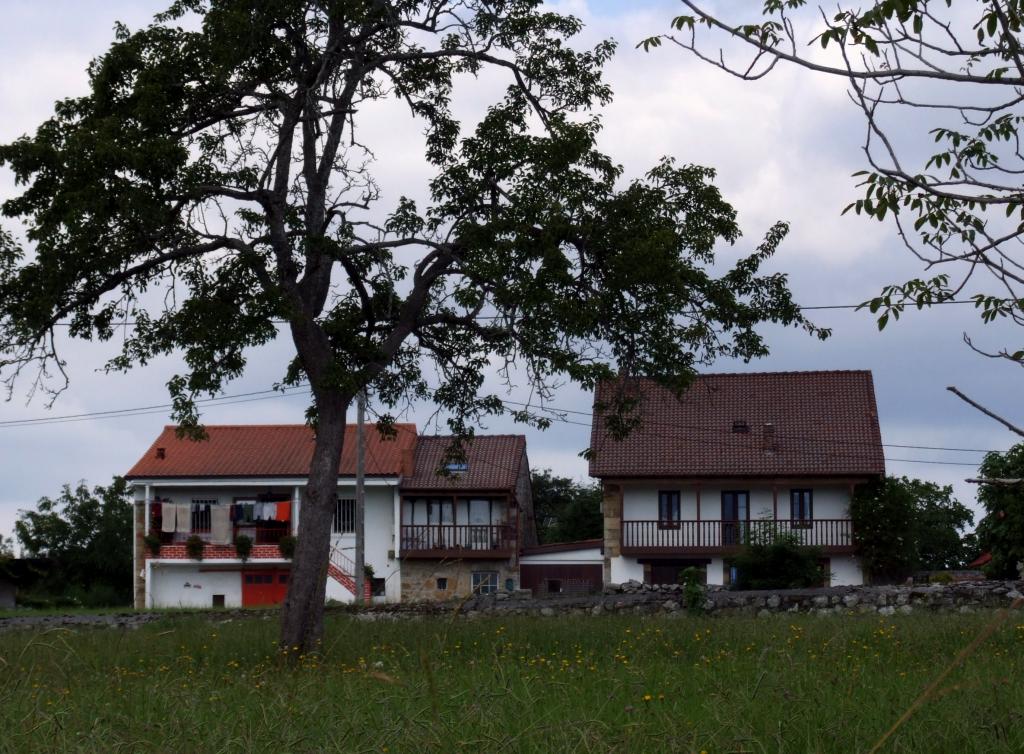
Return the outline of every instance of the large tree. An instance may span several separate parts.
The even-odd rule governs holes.
[[[843,2],[825,8],[799,0],[764,0],[760,15],[747,16],[749,6],[736,5],[721,13],[700,0],[681,0],[687,12],[672,19],[673,32],[641,41],[647,49],[671,43],[742,79],[756,81],[780,65],[799,65],[819,75],[838,77],[848,82],[850,98],[864,115],[866,171],[857,174],[864,194],[846,209],[895,223],[900,239],[931,275],[886,286],[869,304],[881,328],[910,306],[919,308],[954,299],[967,290],[985,322],[1005,318],[1024,326],[1024,153],[1019,145],[1024,114],[1024,8],[1018,0],[989,0],[959,4],[948,0],[875,0],[861,4]],[[981,352],[1024,365],[1024,343]],[[728,43],[738,41],[739,52]]]
[[[987,574],[996,578],[1022,578],[1024,559],[1024,443],[1019,443],[1005,453],[987,453],[980,467],[982,478],[990,481],[979,488],[978,498],[987,512],[978,527],[978,537],[980,549],[991,554],[991,561],[985,566]]]
[[[579,20],[542,9],[539,0],[179,0],[145,29],[118,28],[116,43],[90,66],[90,93],[60,103],[36,133],[0,148],[0,159],[26,188],[2,210],[27,225],[27,254],[8,236],[0,245],[0,343],[9,386],[22,374],[30,386],[63,387],[57,324],[68,321],[70,337],[123,341],[110,369],[129,369],[162,354],[183,353],[182,371],[168,382],[182,430],[203,436],[193,401],[242,374],[251,350],[287,331],[296,352],[281,384],[309,384],[316,440],[289,589],[282,611],[282,645],[302,652],[314,650],[321,635],[330,525],[348,407],[361,389],[384,408],[427,397],[446,413],[455,436],[468,437],[475,418],[504,410],[500,397],[482,388],[488,368],[530,384],[540,397],[566,378],[586,387],[616,372],[647,373],[679,386],[698,364],[722,355],[750,358],[767,353],[756,327],[766,321],[798,325],[824,336],[801,317],[782,275],[760,272],[787,231],[781,223],[729,271],[713,267],[715,246],[740,237],[734,212],[712,184],[713,170],[664,160],[641,177],[626,181],[621,168],[594,148],[600,122],[594,110],[611,98],[600,72],[614,45],[574,49]],[[375,134],[359,124],[396,98],[423,130],[423,158],[433,171],[425,207],[404,196],[387,206],[373,174]],[[499,85],[485,114],[467,126],[451,107],[457,83],[485,73]],[[528,409],[515,418],[545,423]]]
[[[72,592],[91,604],[128,605],[131,601],[132,577],[132,505],[129,499],[126,480],[116,476],[108,486],[96,486],[92,491],[83,481],[73,488],[66,483],[56,498],[42,497],[34,510],[21,511],[15,525],[15,532],[25,557],[47,558],[53,561],[42,587],[58,597]]]
[[[974,538],[964,532],[974,521],[973,513],[954,497],[951,485],[942,486],[924,480],[890,476],[857,488],[850,507],[857,553],[873,581],[882,583],[902,580],[917,570],[943,570],[961,567],[973,557]]]

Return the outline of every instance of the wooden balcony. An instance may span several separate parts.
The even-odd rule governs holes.
[[[514,526],[503,525],[402,524],[401,530],[400,555],[407,558],[492,559],[511,557],[516,550],[516,535]]]
[[[622,523],[622,554],[633,556],[655,555],[682,556],[719,556],[734,553],[750,541],[765,541],[782,534],[792,534],[804,546],[817,547],[827,554],[848,554],[853,552],[852,522],[848,519],[778,520],[767,519],[746,521],[708,520],[659,521],[653,520],[627,520]]]

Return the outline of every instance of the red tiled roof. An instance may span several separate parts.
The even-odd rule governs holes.
[[[308,474],[314,446],[314,432],[306,425],[206,425],[207,440],[199,441],[177,438],[174,426],[166,426],[153,444],[127,474],[126,478],[267,477],[304,477]],[[396,424],[397,435],[394,439],[383,438],[371,424],[366,431],[366,473],[371,476],[398,476],[409,469],[416,440],[416,427],[412,424]],[[348,424],[339,471],[340,476],[355,476],[356,426]],[[158,457],[159,448],[163,448],[163,458]]]
[[[647,378],[600,383],[595,396],[595,417],[592,425],[590,475],[597,477],[688,477],[859,476],[884,474],[884,461],[871,373],[867,371],[821,371],[700,375],[681,396]],[[597,405],[611,401],[620,383],[628,395],[640,398],[641,425],[620,442],[613,438],[598,415]],[[734,422],[746,422],[749,433],[733,432]],[[765,440],[773,428],[774,439]]]
[[[526,451],[526,437],[519,435],[479,435],[466,445],[466,457],[468,467],[465,471],[446,476],[437,474],[446,450],[454,439],[450,436],[421,436],[418,440],[415,454],[414,475],[403,480],[402,487],[409,490],[459,489],[513,490],[516,485],[522,461]]]

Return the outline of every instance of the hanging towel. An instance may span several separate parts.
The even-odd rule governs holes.
[[[161,503],[161,531],[164,533],[174,533],[176,524],[176,514],[177,506],[169,503]]]
[[[178,504],[175,506],[177,520],[175,530],[178,533],[190,533],[192,530],[191,514],[192,510],[192,504]]]
[[[291,515],[291,501],[286,501],[276,503],[276,521],[286,522],[290,521]]]
[[[229,511],[227,507],[222,505],[211,506],[211,541],[216,544],[230,544],[231,525],[229,515]]]
[[[272,503],[268,503],[264,502],[262,505],[262,519],[265,521],[273,521],[276,515],[276,505]]]

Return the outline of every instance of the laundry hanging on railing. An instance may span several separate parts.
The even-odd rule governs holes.
[[[176,510],[176,519],[175,532],[187,534],[193,532],[192,521],[192,504],[178,504],[173,506]],[[172,507],[169,503],[165,508]]]
[[[161,517],[161,532],[166,533],[174,533],[176,526],[176,506],[172,504],[160,503],[153,504],[159,507],[159,513]]]
[[[215,544],[231,544],[231,524],[228,507],[222,505],[212,506],[210,520],[211,542]]]
[[[291,505],[290,501],[280,502],[243,501],[237,502],[230,507],[230,521],[236,524],[250,524],[260,522],[287,522],[291,519],[290,509]]]

